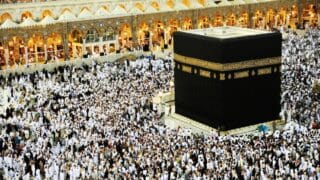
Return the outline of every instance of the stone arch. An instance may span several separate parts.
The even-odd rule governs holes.
[[[101,30],[101,33],[103,41],[117,40],[116,39],[116,34],[117,36],[115,28],[111,26],[107,26],[107,27]]]
[[[83,11],[86,10],[90,12],[91,13],[93,13],[91,9],[90,8],[86,6],[87,7],[82,7],[79,12],[78,14],[79,14]]]
[[[137,4],[136,2],[134,6],[143,12],[145,11],[145,8],[143,4],[139,2],[137,2]]]
[[[171,18],[171,20],[170,18],[168,22],[168,26],[170,33],[171,35],[173,32],[178,30],[180,26],[180,23],[178,19],[176,18]]]
[[[287,8],[283,6],[282,6],[276,10],[275,13],[275,19],[274,26],[277,27],[285,24],[287,15]]]
[[[160,6],[158,2],[156,1],[152,1],[150,5],[155,9],[158,11],[160,10]]]
[[[9,54],[8,65],[11,66],[15,65],[16,64],[24,64],[26,63],[24,54],[25,54],[24,42],[22,37],[18,36],[13,36],[8,39],[8,48]]]
[[[4,43],[0,41],[0,67],[5,66],[6,66],[5,54],[4,49]]]
[[[192,27],[193,23],[192,25],[192,19],[187,16],[185,17],[184,17],[182,22],[181,23],[181,27],[183,30],[187,30],[192,29],[193,25]]]
[[[200,5],[205,6],[206,2],[206,0],[197,0],[199,4],[202,4]]]
[[[38,33],[34,33],[31,37],[30,36],[27,42],[28,51],[29,61],[32,63],[40,62],[44,62],[45,60],[45,53],[44,46],[45,44],[43,35]]]
[[[190,7],[191,4],[189,0],[181,0],[184,5],[188,7]]]
[[[54,15],[52,11],[47,9],[43,11],[42,12],[40,18],[41,19],[45,18],[46,16],[50,16],[54,18]]]
[[[78,43],[82,44],[83,42],[84,33],[80,30],[76,29],[74,29],[70,31],[68,35],[68,40],[69,42]]]
[[[227,16],[226,21],[226,25],[229,26],[233,26],[237,25],[237,21],[236,23],[237,18],[236,14],[235,14],[232,12],[230,12]]]
[[[12,16],[10,16],[12,15],[7,12],[6,12],[4,13],[0,16],[0,24],[1,24],[7,20],[8,19],[13,20]]]
[[[214,27],[223,26],[224,24],[224,18],[223,14],[219,11],[217,12],[213,15],[213,25]]]
[[[166,43],[165,42],[166,36],[166,32],[168,35],[166,28],[165,21],[162,21],[159,19],[155,20],[153,20],[150,29],[151,27],[151,32],[150,37],[152,38],[152,42],[155,44],[159,44],[158,45]]]
[[[60,13],[61,16],[64,12],[69,11],[70,13],[74,13],[73,12],[70,8],[63,8]]]
[[[53,60],[54,58],[55,57],[59,59],[63,59],[65,55],[64,54],[64,46],[62,37],[63,37],[61,33],[57,32],[52,32],[54,33],[49,34],[47,38],[45,44],[46,42],[47,50],[47,59],[49,60]]]
[[[238,20],[239,26],[244,27],[248,27],[249,23],[248,25],[249,21],[249,16],[248,12],[244,11],[239,15]]]
[[[166,5],[172,9],[174,8],[175,4],[174,0],[166,0]]]
[[[106,10],[106,11],[110,11],[109,6],[107,5],[101,5],[100,8],[102,8]]]
[[[21,19],[19,20],[23,21],[25,19],[29,18],[33,19],[33,14],[32,13],[28,11],[25,11],[21,13],[21,18],[20,16]]]
[[[200,29],[205,28],[209,28],[210,26],[209,16],[203,15],[204,16],[200,16],[200,18],[198,20],[198,28],[202,28]]]
[[[69,48],[68,53],[70,57],[74,59],[74,58],[78,58],[82,56],[83,50],[83,38],[85,37],[83,32],[79,29],[74,29],[70,31],[68,35],[68,46]]]
[[[267,27],[271,28],[275,26],[276,12],[274,9],[270,8],[266,11],[266,23]]]
[[[257,28],[264,29],[265,23],[265,19],[263,11],[262,11],[259,9],[257,9],[254,13],[252,19],[252,26],[253,28]]]
[[[100,35],[98,29],[97,29],[93,27],[92,27],[88,29],[85,34],[86,43],[100,42],[99,41],[99,37]]]
[[[130,24],[126,23],[124,23],[120,25],[119,32],[119,42],[120,46],[125,46],[129,45],[129,44],[132,40],[132,30]]]
[[[318,16],[317,11],[318,11],[315,5],[314,4],[310,4],[308,3],[303,9],[302,13],[301,14],[302,23],[304,27],[309,26],[316,27],[319,20],[318,21]]]
[[[139,45],[140,44],[147,44],[149,43],[150,35],[151,35],[150,33],[150,29],[149,25],[145,21],[141,21],[138,26],[137,35]]]

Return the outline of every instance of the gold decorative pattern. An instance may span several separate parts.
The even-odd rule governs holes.
[[[260,59],[243,61],[242,62],[228,63],[223,64],[221,63],[210,62],[208,61],[190,57],[180,55],[176,53],[174,55],[174,60],[178,62],[190,65],[208,69],[216,71],[231,71],[244,69],[249,68],[253,68],[271,65],[276,65],[281,64],[281,56],[277,57]]]
[[[208,71],[200,69],[200,76],[206,77],[210,78],[210,71]]]
[[[220,80],[225,80],[225,74],[224,73],[220,73]]]
[[[182,71],[190,73],[192,72],[192,68],[189,66],[182,65]]]
[[[219,77],[219,81],[220,80],[232,79],[232,73],[228,73],[227,76],[225,72],[217,72],[219,73],[214,73],[212,74],[212,78],[215,79]],[[238,79],[245,78],[250,76],[249,70],[242,70],[244,71],[233,72],[233,79]],[[210,78],[211,78],[211,72],[207,70],[201,69],[196,69],[194,70],[196,76],[198,71],[200,72],[199,75],[203,77]],[[266,68],[263,68],[257,69],[257,75],[261,75],[272,74],[272,68],[270,67]],[[192,67],[187,65],[181,65],[180,63],[181,70],[188,73],[193,74],[192,69]],[[253,74],[251,75],[255,76],[254,71],[252,72]]]
[[[237,79],[242,78],[249,77],[249,72],[247,69],[246,71],[236,72],[234,74],[234,78]]]
[[[258,75],[260,75],[271,74],[272,72],[272,71],[271,67],[266,68],[258,69]]]

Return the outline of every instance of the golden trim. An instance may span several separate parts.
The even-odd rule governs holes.
[[[258,75],[260,75],[271,74],[272,72],[272,71],[271,67],[266,68],[258,69]]]
[[[174,53],[174,60],[178,62],[190,65],[208,69],[216,71],[231,71],[244,69],[249,68],[260,67],[264,66],[281,64],[281,57],[265,58],[264,59],[250,60],[240,62],[230,63],[221,64],[221,63],[210,62],[208,61],[190,57],[183,56],[176,53]]]
[[[234,75],[234,79],[245,78],[245,77],[249,77],[249,71],[243,71],[239,72],[235,72]]]
[[[210,71],[208,71],[200,69],[200,74],[201,76],[210,78]]]
[[[182,71],[190,73],[192,72],[192,68],[190,66],[182,65]]]
[[[225,80],[225,74],[224,73],[220,73],[220,80]]]
[[[233,79],[236,79],[246,78],[250,76],[249,70],[242,70],[244,71],[233,72],[233,78],[232,77],[232,73],[228,73],[227,77],[225,72],[216,73],[218,74],[214,73],[213,72],[212,77],[213,79],[217,79],[219,76],[219,80]],[[266,68],[257,69],[257,75],[261,75],[272,74],[272,68],[270,67]],[[197,70],[197,69],[194,71],[200,72],[199,75],[203,77],[210,78],[211,78],[211,72],[207,70],[201,69]],[[197,73],[193,73],[192,71],[192,67],[187,65],[181,65],[181,70],[184,72],[192,74],[197,75]],[[251,75],[255,76],[255,74],[253,74]]]

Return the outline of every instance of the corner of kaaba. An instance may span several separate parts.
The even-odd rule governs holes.
[[[220,27],[216,28],[186,31],[179,31],[174,33],[174,58],[175,66],[174,70],[175,96],[175,101],[176,113],[217,129],[224,130],[229,130],[256,124],[263,123],[279,119],[280,105],[281,43],[282,40],[280,32],[273,32],[231,27]]]

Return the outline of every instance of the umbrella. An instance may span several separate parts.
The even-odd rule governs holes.
[[[269,131],[269,127],[265,125],[259,125],[257,128],[258,131],[260,132],[267,133],[265,132]]]

